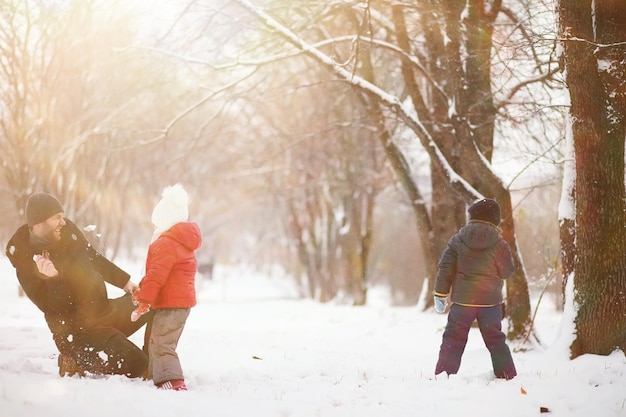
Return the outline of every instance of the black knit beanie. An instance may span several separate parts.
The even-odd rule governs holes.
[[[25,213],[28,226],[31,227],[48,219],[56,214],[64,212],[64,209],[58,199],[48,193],[42,192],[38,192],[31,195],[26,202]]]
[[[495,200],[486,198],[475,201],[468,209],[468,212],[470,220],[480,220],[488,222],[498,226],[501,221],[501,210],[499,204]]]

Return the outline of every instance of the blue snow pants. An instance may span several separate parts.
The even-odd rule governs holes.
[[[494,372],[497,378],[511,379],[517,375],[516,369],[504,334],[501,329],[502,311],[501,306],[483,307],[472,307],[453,304],[451,306],[446,327],[443,334],[442,343],[440,347],[439,356],[435,371],[435,375],[445,372],[449,375],[458,373],[461,362],[461,358],[464,352],[472,323],[476,320],[484,342],[490,353]]]

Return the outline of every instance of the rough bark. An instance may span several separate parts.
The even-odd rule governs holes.
[[[626,349],[626,256],[624,250],[626,246],[626,201],[624,181],[624,144],[625,134],[624,77],[603,69],[612,65],[619,71],[623,71],[625,55],[626,27],[623,17],[626,12],[626,4],[621,1],[561,0],[559,4],[560,32],[563,42],[567,86],[570,92],[572,128],[576,171],[576,215],[575,234],[576,238],[574,274],[575,301],[578,307],[575,320],[576,335],[571,347],[572,358],[588,353],[608,354],[617,348]]]

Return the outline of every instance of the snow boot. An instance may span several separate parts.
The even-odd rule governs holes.
[[[178,379],[174,380],[166,381],[158,385],[157,386],[158,389],[168,390],[183,391],[187,391],[187,388],[183,379]]]
[[[70,377],[76,375],[81,377],[85,376],[85,371],[82,366],[76,363],[76,361],[71,357],[69,355],[60,353],[58,359],[59,375],[62,377],[66,376],[66,375]]]

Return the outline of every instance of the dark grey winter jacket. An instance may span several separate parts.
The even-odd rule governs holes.
[[[467,225],[460,229],[449,241],[438,264],[438,272],[435,285],[435,295],[446,296],[451,292],[451,302],[463,305],[478,306],[493,306],[503,303],[502,290],[504,280],[509,278],[516,269],[509,245],[501,236],[498,228],[493,224],[478,220],[470,220]]]

